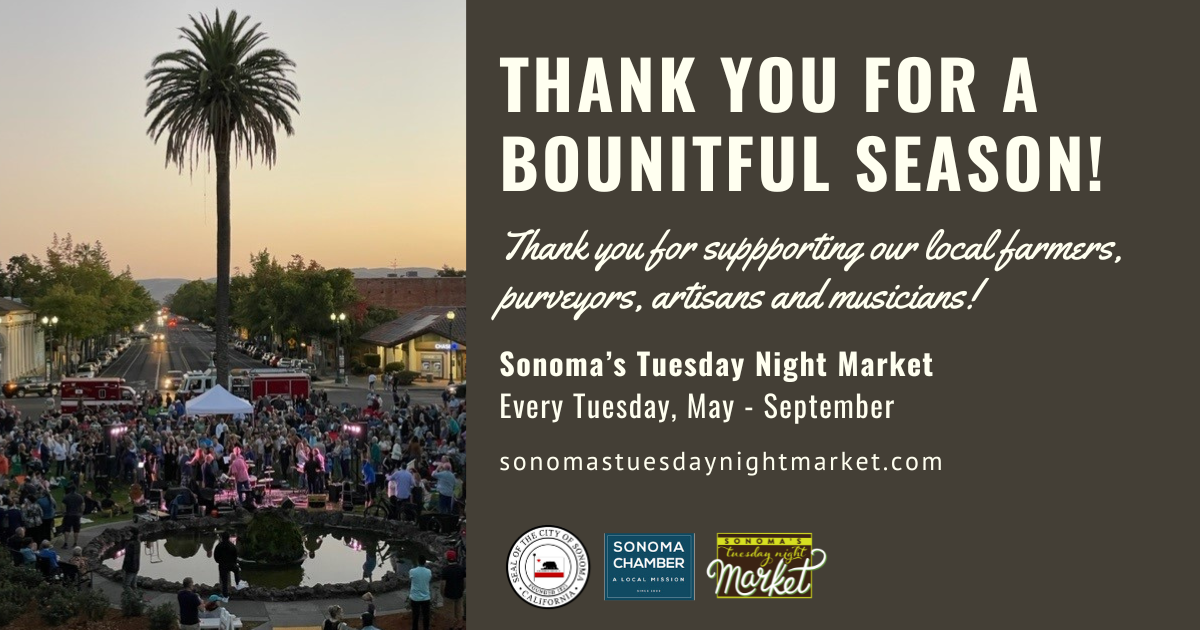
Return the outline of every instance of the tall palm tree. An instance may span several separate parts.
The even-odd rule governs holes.
[[[189,17],[192,26],[180,28],[181,38],[191,46],[156,56],[145,78],[150,89],[145,116],[153,116],[147,134],[156,142],[166,134],[166,164],[194,170],[202,155],[215,157],[217,216],[217,275],[215,321],[215,363],[219,383],[227,384],[230,371],[228,349],[230,338],[230,238],[231,210],[230,187],[231,156],[245,156],[252,167],[256,157],[269,167],[276,161],[276,130],[283,129],[290,137],[294,132],[291,115],[298,112],[299,92],[289,76],[295,64],[282,50],[257,47],[268,38],[257,23],[248,27],[249,17],[239,20],[236,12],[230,12],[223,23],[218,9],[213,19]]]

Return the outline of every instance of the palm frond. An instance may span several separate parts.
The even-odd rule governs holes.
[[[256,159],[268,166],[274,165],[277,155],[276,133],[281,130],[289,136],[295,133],[291,117],[298,112],[299,92],[291,76],[296,64],[286,53],[277,49],[260,47],[268,38],[259,25],[231,10],[223,19],[218,9],[211,19],[205,15],[188,17],[191,25],[179,28],[180,38],[189,46],[157,55],[145,77],[150,93],[147,99],[145,114],[151,120],[146,134],[156,143],[164,139],[166,164],[193,170],[204,155],[215,149],[229,149],[235,158],[246,157],[252,166]]]

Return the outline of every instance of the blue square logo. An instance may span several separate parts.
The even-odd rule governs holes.
[[[685,533],[666,534],[605,534],[605,600],[695,600],[694,534]]]

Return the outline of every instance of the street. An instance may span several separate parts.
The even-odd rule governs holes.
[[[112,363],[99,372],[98,377],[117,377],[125,379],[128,385],[140,392],[150,389],[162,391],[163,381],[171,370],[189,371],[209,369],[210,355],[215,347],[215,336],[198,328],[181,325],[175,329],[165,329],[166,341],[136,340]],[[366,384],[364,379],[351,377],[348,385],[335,384],[330,376],[313,383],[313,391],[324,390],[328,392],[330,401],[335,404],[346,403],[361,407],[366,401]],[[40,414],[46,407],[46,398],[35,397],[4,399],[8,404],[14,405],[27,416]],[[441,385],[433,387],[408,387],[413,402],[417,404],[440,404]],[[262,369],[266,366],[231,347],[229,353],[232,369],[245,368]],[[390,407],[390,401],[385,394],[385,407]],[[378,391],[384,395],[381,382]]]

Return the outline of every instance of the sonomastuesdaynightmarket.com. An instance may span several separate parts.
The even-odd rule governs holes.
[[[769,472],[942,472],[942,458],[938,456],[881,456],[877,454],[853,456],[843,451],[840,455],[792,456],[783,454],[773,455],[764,451],[761,455],[743,455],[740,451],[735,455],[713,456],[688,455],[685,451],[675,456],[632,456],[621,454],[598,456],[501,456],[500,461],[500,472],[695,472],[710,476],[716,473],[740,473],[751,476]]]

